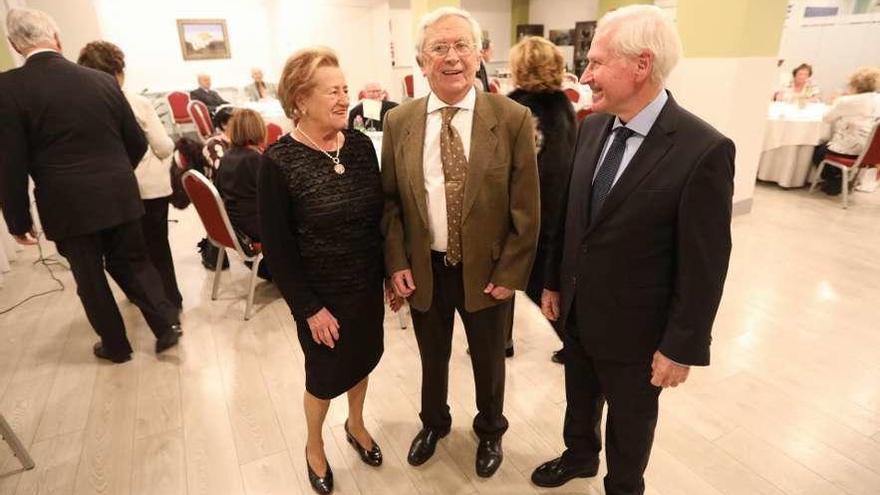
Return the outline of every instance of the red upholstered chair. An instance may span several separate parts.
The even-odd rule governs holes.
[[[489,81],[489,85],[488,92],[493,93],[499,93],[501,87],[500,83],[497,78],[491,78]]]
[[[212,121],[210,113],[207,107],[203,102],[196,100],[191,100],[187,106],[187,111],[190,117],[195,124],[197,132],[202,141],[204,142],[216,133]]]
[[[848,158],[828,153],[820,163],[813,175],[809,192],[812,193],[821,179],[821,174],[826,165],[839,169],[842,174],[842,206],[845,210],[848,206],[848,199],[850,187],[854,184],[856,176],[861,168],[866,168],[871,166],[880,165],[880,124],[876,124],[869,136],[867,145],[862,153],[857,158]]]
[[[181,134],[180,129],[181,124],[192,124],[193,122],[188,110],[188,105],[190,101],[190,97],[187,93],[175,91],[166,95],[166,100],[171,112],[172,120],[175,129],[175,133],[179,135]]]
[[[576,119],[579,124],[585,118],[590,115],[593,111],[591,107],[586,107],[579,110],[576,114]]]
[[[266,126],[267,131],[266,134],[266,140],[264,146],[266,148],[271,145],[275,143],[281,136],[283,132],[282,128],[278,125],[270,122]]]
[[[412,74],[406,74],[403,79],[403,88],[404,96],[408,98],[414,98],[414,83]]]
[[[562,89],[565,94],[573,104],[577,104],[579,102],[581,95],[576,89],[569,87]]]
[[[366,97],[366,94],[364,90],[360,90],[357,96],[357,101],[361,101],[362,100]]]
[[[258,270],[263,257],[260,243],[254,243],[255,254],[250,255],[245,252],[234,231],[225,209],[223,201],[214,185],[202,174],[194,170],[189,170],[182,177],[183,186],[192,203],[195,207],[206,231],[209,242],[220,248],[215,268],[212,292],[212,300],[217,300],[219,285],[225,253],[225,248],[235,250],[242,259],[252,263],[251,273],[244,317],[248,321],[252,316],[253,302]]]
[[[579,83],[579,79],[577,75],[570,73],[566,72],[563,77],[563,81],[566,82],[570,83],[577,84]]]

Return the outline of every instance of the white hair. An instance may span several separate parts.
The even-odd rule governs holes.
[[[613,52],[620,56],[635,57],[648,50],[653,56],[651,79],[655,82],[663,83],[677,63],[682,53],[681,42],[676,29],[670,18],[658,7],[651,5],[630,5],[607,13],[599,20],[594,38],[610,35],[609,44]]]
[[[482,47],[482,31],[480,25],[470,13],[462,9],[454,7],[441,7],[426,14],[421,18],[417,27],[415,49],[417,54],[421,54],[424,48],[425,36],[427,28],[446,17],[455,16],[462,18],[468,22],[470,26],[474,43],[478,47]]]
[[[7,35],[11,42],[20,50],[24,51],[46,43],[55,43],[59,30],[58,26],[52,17],[42,11],[26,8],[13,8],[8,13],[6,21]]]

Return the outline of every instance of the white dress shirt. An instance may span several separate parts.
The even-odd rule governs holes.
[[[451,106],[459,108],[452,120],[452,126],[458,131],[466,156],[469,160],[476,93],[475,89],[471,88],[462,100],[449,106],[432,92],[428,95],[424,146],[423,153],[423,168],[425,183],[429,229],[431,236],[431,250],[446,253],[448,238],[447,213],[445,183],[441,155],[440,140],[442,124],[442,108]]]

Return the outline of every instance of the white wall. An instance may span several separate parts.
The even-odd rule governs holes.
[[[844,90],[847,83],[848,75],[860,66],[867,65],[880,66],[880,13],[804,19],[793,15],[784,30],[780,46],[779,58],[785,59],[783,70],[788,71],[803,62],[811,64],[814,70],[813,79],[824,92],[831,93]]]
[[[462,0],[461,4],[462,8],[470,12],[479,23],[483,31],[488,31],[489,38],[493,44],[493,55],[492,62],[496,63],[507,62],[510,47],[511,31],[511,0]]]
[[[549,30],[573,29],[576,22],[597,20],[598,11],[598,0],[530,0],[529,23],[534,24],[544,24],[544,36],[549,38]],[[562,46],[561,48],[566,64],[573,69],[573,46]]]
[[[189,90],[196,87],[196,75],[201,72],[210,73],[214,87],[244,85],[249,81],[251,67],[263,67],[268,79],[276,79],[279,68],[270,62],[270,41],[267,25],[266,2],[253,0],[189,0],[185,2],[174,0],[153,0],[149,2],[121,2],[117,0],[96,0],[95,4],[104,39],[117,44],[126,54],[126,88],[135,91]],[[231,58],[227,59],[185,61],[182,56],[177,29],[177,19],[201,19],[226,19],[230,46]]]

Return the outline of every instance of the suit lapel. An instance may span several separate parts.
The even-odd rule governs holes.
[[[613,117],[605,114],[600,121],[594,125],[583,126],[581,130],[581,139],[583,143],[583,149],[578,151],[575,157],[574,169],[571,181],[570,196],[570,202],[576,209],[575,214],[580,227],[585,230],[588,223],[589,205],[592,189],[592,180],[603,148],[609,134],[613,121]]]
[[[403,165],[406,169],[408,178],[416,200],[418,210],[424,224],[428,226],[427,203],[423,163],[427,104],[427,98],[422,98],[421,102],[413,106],[411,118],[402,120],[409,122],[403,144]]]
[[[599,214],[586,233],[587,236],[624,201],[659,163],[670,149],[673,143],[672,135],[675,130],[675,121],[678,114],[678,106],[669,94],[669,99],[646,137],[621,176],[611,190]]]
[[[484,93],[477,91],[471,135],[471,141],[463,203],[462,221],[466,218],[474,203],[480,189],[484,174],[494,158],[498,140],[496,134],[497,118],[489,105],[488,98]]]

